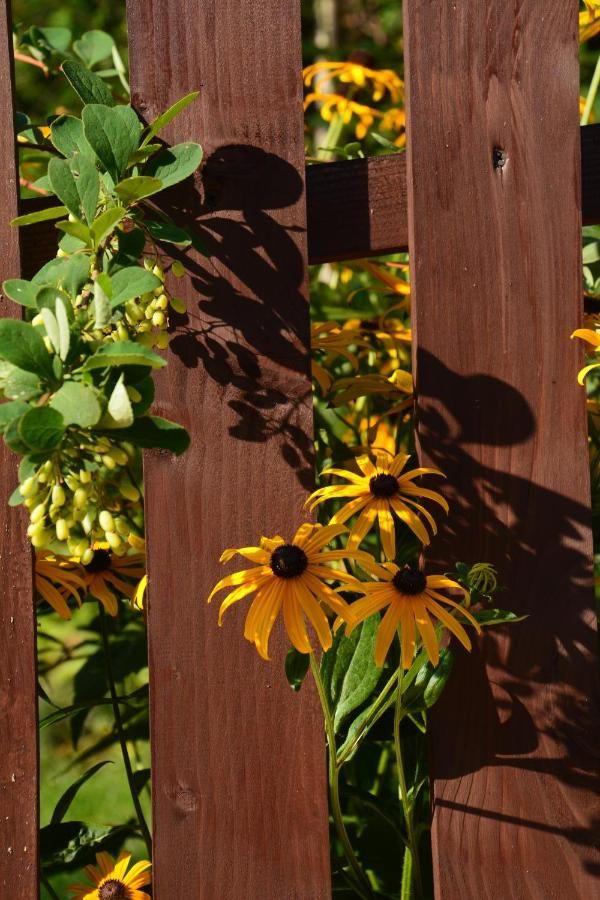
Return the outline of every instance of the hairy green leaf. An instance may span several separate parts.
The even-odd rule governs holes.
[[[102,414],[102,407],[99,394],[95,389],[76,381],[67,381],[54,395],[48,405],[62,414],[65,425],[75,425],[85,428],[92,427],[98,423]]]
[[[134,298],[140,297],[162,286],[160,279],[151,272],[140,266],[131,266],[119,270],[112,278],[112,305],[113,309]]]
[[[59,411],[46,406],[30,408],[20,419],[18,429],[19,435],[23,442],[33,451],[48,451],[58,448],[63,438],[65,430],[65,425],[63,417]]]
[[[67,60],[61,67],[64,74],[84,104],[101,104],[112,108],[116,104],[110,90],[103,80],[78,62]]]
[[[189,177],[196,171],[202,160],[202,148],[197,143],[187,142],[166,149],[150,159],[147,166],[145,174],[158,178],[162,181],[164,188],[169,187]]]
[[[92,30],[84,33],[79,40],[73,41],[73,48],[85,65],[91,68],[99,62],[111,56],[114,43],[113,38],[105,32],[100,30]]]
[[[334,717],[334,727],[337,732],[345,718],[366,701],[376,686],[381,674],[381,669],[376,666],[374,660],[374,647],[379,620],[379,616],[372,616],[356,628],[349,637],[344,636],[342,628],[335,637],[333,647],[322,656],[321,669]]]
[[[14,226],[24,226],[40,222],[53,220],[59,218],[68,214],[69,210],[64,206],[56,206],[19,216],[11,220],[10,224]]]
[[[145,146],[184,109],[199,96],[200,91],[195,91],[186,95],[178,100],[168,109],[157,117],[150,125],[141,146]]]
[[[33,325],[18,320],[2,319],[0,323],[0,357],[19,368],[50,380],[54,380],[54,374],[52,366],[52,358],[47,350],[42,337]]]
[[[121,341],[101,346],[93,355],[86,360],[83,366],[85,372],[93,369],[132,365],[159,368],[165,367],[166,363],[163,358],[148,348],[130,341]]]
[[[48,167],[48,175],[53,191],[61,201],[78,220],[85,220],[89,225],[93,222],[96,212],[100,186],[99,176],[92,157],[76,152],[70,159],[66,160],[55,158],[50,160]]]
[[[119,197],[123,204],[128,206],[143,198],[150,196],[158,192],[162,189],[163,185],[160,179],[147,176],[133,176],[118,183],[115,187],[115,192]]]
[[[3,282],[3,291],[12,301],[24,306],[32,308],[36,308],[36,294],[37,288],[29,281],[22,279],[9,279]]]
[[[81,111],[85,137],[102,165],[116,183],[120,180],[133,152],[137,149],[142,126],[134,110],[128,106],[111,107],[99,104],[89,104]]]

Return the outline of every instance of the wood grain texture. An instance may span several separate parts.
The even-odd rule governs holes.
[[[440,466],[448,476],[451,516],[428,564],[446,569],[456,560],[494,562],[506,587],[498,603],[530,617],[523,623],[488,634],[471,656],[460,652],[451,682],[432,716],[431,754],[434,778],[434,864],[437,897],[520,900],[598,896],[596,841],[600,812],[594,792],[598,785],[597,639],[591,585],[592,546],[584,394],[575,381],[582,351],[568,337],[581,318],[579,84],[576,0],[544,0],[543,11],[536,2],[412,0],[404,5],[409,107],[409,225],[421,459]],[[494,168],[494,149],[506,153],[506,165]]]
[[[308,245],[310,262],[315,263],[380,255],[408,248],[408,234],[406,187],[406,160],[404,154],[400,154],[308,166],[307,171]]]
[[[21,510],[9,509],[6,502],[17,484],[17,458],[2,444],[0,450],[0,808],[0,897],[30,900],[38,896],[38,749],[35,627],[30,544],[26,537],[26,519]],[[0,159],[2,163],[2,176],[0,180],[0,244],[2,251],[0,262],[0,281],[20,275],[19,232],[8,224],[17,213],[18,189],[13,117],[13,68],[9,2],[1,2],[0,7]],[[17,317],[20,308],[0,296],[0,317]]]
[[[188,262],[189,278],[172,286],[186,296],[189,313],[177,322],[167,372],[158,376],[158,411],[185,424],[193,436],[190,450],[182,458],[149,454],[146,463],[147,529],[150,584],[149,628],[155,856],[154,887],[156,900],[189,897],[207,900],[322,900],[330,897],[327,796],[322,721],[308,683],[297,696],[286,685],[283,668],[284,637],[278,624],[271,663],[264,663],[242,636],[247,600],[228,612],[222,630],[217,627],[218,601],[207,607],[208,592],[225,570],[217,563],[223,548],[256,544],[262,534],[290,536],[304,517],[302,506],[313,479],[313,445],[306,268],[300,6],[295,0],[131,0],[128,4],[133,104],[147,120],[189,91],[200,88],[201,98],[184,112],[165,137],[169,141],[197,139],[206,151],[202,181],[173,192],[165,205],[177,221],[194,225],[212,256]]]

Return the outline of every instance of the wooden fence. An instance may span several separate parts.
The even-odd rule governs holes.
[[[464,655],[432,719],[431,759],[434,782],[434,862],[437,897],[445,899],[587,898],[597,895],[595,844],[600,813],[593,797],[597,770],[596,637],[591,580],[592,549],[584,393],[575,382],[581,351],[568,338],[581,319],[581,160],[584,222],[600,222],[600,125],[579,129],[578,0],[405,0],[404,17],[408,111],[408,154],[304,169],[299,0],[128,0],[133,105],[147,120],[187,92],[200,87],[200,99],[177,120],[167,138],[200,140],[207,159],[195,189],[170,198],[178,219],[194,221],[213,256],[189,263],[188,322],[171,343],[169,371],[159,377],[157,410],[185,424],[192,434],[191,450],[180,459],[149,453],[146,460],[155,897],[159,900],[324,900],[331,896],[324,749],[315,697],[308,688],[292,696],[277,662],[266,666],[233,627],[218,631],[204,600],[217,577],[222,547],[248,544],[259,533],[291,533],[313,479],[307,264],[410,249],[420,454],[447,472],[454,516],[435,549],[438,562],[481,558],[497,563],[510,608],[530,614],[520,628],[486,638],[471,656]],[[37,749],[34,606],[24,517],[3,504],[15,485],[15,459],[3,450],[0,459],[0,673],[0,897],[37,898]],[[0,28],[1,278],[31,275],[48,256],[53,229],[18,232],[6,225],[17,209],[9,3],[4,0]],[[2,315],[15,315],[15,306],[2,300]]]

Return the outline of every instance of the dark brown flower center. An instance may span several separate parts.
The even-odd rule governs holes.
[[[105,549],[95,549],[93,558],[90,563],[84,566],[87,572],[94,574],[108,570],[110,568],[111,564],[112,555],[110,551]]]
[[[397,572],[393,579],[393,583],[399,592],[408,595],[416,595],[424,591],[427,583],[425,574],[421,571],[415,568],[406,567]]]
[[[370,479],[369,485],[371,493],[376,497],[381,498],[389,498],[398,492],[398,481],[395,476],[388,474],[378,474]]]
[[[275,575],[282,578],[292,578],[301,575],[305,570],[308,564],[308,560],[304,551],[298,546],[291,544],[287,544],[279,547],[272,553],[270,564],[272,570]]]
[[[127,900],[127,890],[126,886],[123,882],[113,879],[107,881],[99,888],[98,893],[99,900]]]

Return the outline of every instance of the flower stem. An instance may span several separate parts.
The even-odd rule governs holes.
[[[99,603],[103,645],[106,669],[115,722],[127,779],[135,811],[147,850],[150,859],[152,852],[152,841],[150,833],[135,786],[132,767],[127,745],[116,686],[110,651],[110,644],[104,607]]]
[[[60,900],[59,896],[55,891],[48,879],[42,872],[41,875],[41,881],[44,887],[52,900]]]
[[[600,57],[599,55],[586,99],[581,119],[580,125],[587,125],[592,111],[600,83]]]
[[[398,774],[399,796],[403,811],[407,834],[408,845],[405,852],[410,853],[412,865],[412,872],[416,885],[418,897],[423,897],[423,888],[418,851],[418,843],[415,832],[413,818],[413,805],[408,795],[400,735],[400,725],[402,717],[402,668],[398,667],[398,687],[395,706],[394,727],[394,742]],[[405,895],[405,885],[403,885],[401,897]]]
[[[310,653],[310,668],[317,690],[323,711],[328,748],[328,763],[331,812],[335,828],[344,850],[345,857],[360,887],[361,896],[368,898],[372,897],[372,892],[370,884],[355,855],[344,823],[340,802],[339,789],[339,774],[340,770],[336,763],[336,746],[333,720],[318,665],[313,653]]]

